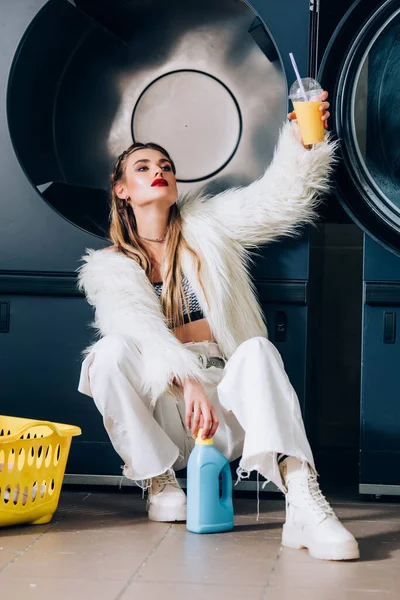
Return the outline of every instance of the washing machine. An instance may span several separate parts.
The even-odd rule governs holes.
[[[86,248],[100,249],[107,245],[109,178],[115,158],[135,140],[155,141],[168,149],[177,165],[180,192],[204,190],[210,194],[237,185],[246,185],[261,175],[271,160],[280,129],[288,110],[287,93],[294,76],[288,53],[294,52],[301,72],[307,76],[310,56],[310,5],[308,0],[283,0],[278,3],[261,0],[171,0],[167,3],[155,0],[33,0],[29,2],[3,1],[0,16],[0,84],[8,92],[0,97],[0,176],[2,183],[0,233],[0,375],[1,413],[71,423],[81,426],[83,434],[73,442],[67,469],[67,482],[111,483],[120,481],[121,461],[111,446],[93,401],[77,392],[82,350],[93,340],[92,311],[76,288],[76,269]],[[254,259],[253,274],[269,327],[270,337],[280,350],[306,416],[309,255],[309,231],[299,238],[262,248]]]
[[[315,63],[324,86],[331,91],[333,108],[331,125],[340,141],[341,162],[336,172],[336,195],[348,215],[364,232],[363,285],[363,312],[359,491],[363,494],[400,494],[400,380],[398,375],[400,360],[400,343],[398,322],[400,315],[400,151],[397,137],[400,126],[400,117],[396,106],[400,81],[400,2],[396,0],[377,1],[371,0],[325,2],[321,0],[318,13],[319,40],[316,47],[320,54]]]

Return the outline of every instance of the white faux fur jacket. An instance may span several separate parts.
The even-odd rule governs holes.
[[[273,160],[263,176],[246,187],[228,190],[212,197],[192,197],[180,201],[184,235],[188,243],[200,258],[202,282],[209,302],[208,307],[201,289],[192,257],[186,252],[183,257],[183,271],[192,285],[215,337],[224,355],[228,358],[243,341],[255,336],[267,336],[267,331],[248,271],[248,249],[286,235],[294,234],[300,225],[314,221],[320,193],[327,191],[334,158],[335,144],[328,139],[309,150],[304,149],[300,141],[297,125],[287,123],[283,127]],[[79,269],[79,286],[86,294],[89,303],[95,307],[95,326],[102,336],[111,335],[128,336],[134,340],[143,358],[142,368],[144,388],[151,396],[154,403],[175,377],[183,380],[186,376],[202,379],[202,371],[193,353],[180,343],[168,328],[155,292],[143,269],[133,260],[110,249],[88,250]]]

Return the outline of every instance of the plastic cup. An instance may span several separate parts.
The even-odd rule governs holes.
[[[321,97],[323,92],[321,85],[315,80],[311,78],[302,78],[302,82],[306,96],[305,97],[297,80],[293,84],[290,90],[289,97],[293,104],[299,126],[301,131],[302,139],[304,145],[312,145],[324,141],[324,136],[325,132],[324,123],[321,119],[322,115],[320,108],[322,101]]]

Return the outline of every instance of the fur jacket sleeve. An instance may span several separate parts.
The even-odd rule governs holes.
[[[186,376],[200,380],[203,376],[201,368],[194,354],[185,348],[167,327],[158,299],[143,269],[133,260],[127,258],[111,249],[97,251],[89,250],[83,258],[84,263],[78,270],[79,289],[85,292],[89,304],[95,307],[95,320],[94,325],[102,336],[111,335],[127,336],[133,339],[144,359],[141,366],[143,378],[144,391],[151,396],[153,403],[164,392],[175,377],[183,381]]]
[[[199,216],[217,220],[225,230],[226,234],[245,247],[249,248],[266,243],[279,237],[293,235],[299,227],[316,220],[317,216],[316,210],[320,201],[321,194],[329,190],[329,180],[335,160],[334,155],[337,144],[331,141],[328,133],[325,141],[316,145],[309,151],[302,146],[298,124],[288,123],[283,126],[273,159],[263,176],[246,187],[230,189],[211,197],[206,196],[187,200],[182,207],[182,214],[188,218]]]

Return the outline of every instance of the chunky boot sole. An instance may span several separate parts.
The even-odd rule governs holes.
[[[177,507],[169,506],[166,507],[154,506],[150,503],[148,510],[148,518],[153,521],[161,522],[165,522],[186,521],[186,506]]]
[[[311,556],[317,559],[337,561],[354,560],[359,558],[359,549],[357,541],[347,541],[340,544],[324,544],[311,541],[303,530],[285,524],[283,528],[282,541],[282,545],[288,547],[296,549],[307,548]]]

